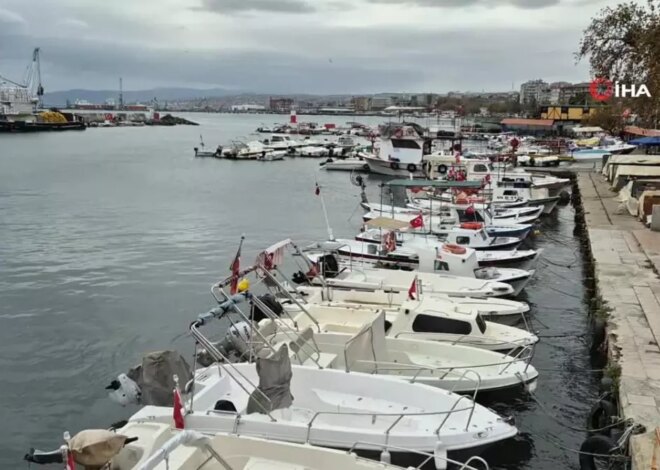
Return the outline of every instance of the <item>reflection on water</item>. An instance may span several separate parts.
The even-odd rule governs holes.
[[[110,378],[137,362],[144,351],[174,347],[191,357],[193,344],[182,334],[193,316],[213,306],[209,285],[226,274],[241,234],[245,234],[244,263],[250,262],[259,248],[288,236],[303,244],[326,237],[325,222],[313,188],[319,180],[336,237],[351,237],[360,225],[359,193],[346,174],[318,172],[318,160],[297,159],[280,162],[234,162],[192,158],[192,149],[202,133],[209,147],[247,135],[260,124],[276,117],[204,115],[191,117],[203,125],[199,127],[91,129],[82,133],[0,136],[0,294],[0,394],[3,398],[3,426],[0,432],[0,468],[15,467],[28,447],[56,448],[62,431],[105,426],[134,412],[108,402],[103,388]],[[577,467],[575,455],[558,447],[578,448],[584,436],[560,426],[557,421],[580,425],[595,394],[595,380],[578,370],[589,367],[586,346],[578,337],[543,339],[533,359],[541,374],[537,397],[555,415],[551,419],[523,394],[487,404],[503,414],[515,416],[522,435],[487,452],[492,468],[548,469]],[[554,263],[541,266],[526,296],[533,307],[533,324],[541,336],[580,333],[585,327],[578,243],[573,237],[573,211],[566,206],[542,225],[540,235],[531,243]],[[380,199],[378,179],[368,178],[371,199]],[[340,117],[315,117],[322,122],[344,122]]]

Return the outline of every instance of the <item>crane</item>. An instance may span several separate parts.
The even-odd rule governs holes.
[[[0,82],[5,82],[24,90],[41,106],[41,100],[44,93],[44,89],[41,82],[40,53],[40,48],[38,47],[33,50],[32,59],[25,72],[22,82],[19,82],[12,80],[0,75]]]

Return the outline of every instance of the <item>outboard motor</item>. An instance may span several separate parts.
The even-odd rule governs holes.
[[[110,398],[123,406],[130,404],[164,406],[173,406],[174,375],[180,378],[182,384],[186,384],[193,378],[190,367],[183,357],[176,351],[158,351],[147,354],[139,365],[131,369],[125,374],[121,374],[106,387],[109,392]]]
[[[128,377],[127,375],[122,373],[106,387],[106,390],[111,390],[107,393],[111,399],[122,406],[126,406],[130,404],[139,404],[141,401],[142,392],[136,382]]]
[[[227,358],[229,362],[236,362],[242,359],[250,350],[251,330],[249,323],[242,321],[231,325],[226,332],[222,340],[214,345],[218,349],[221,354]],[[207,350],[200,350],[197,355],[197,362],[204,367],[208,367],[217,361]]]
[[[28,452],[24,457],[24,460],[30,463],[33,463],[41,465],[56,464],[63,464],[66,452],[66,448],[64,445],[63,448],[58,449],[54,451],[46,452],[30,448]]]

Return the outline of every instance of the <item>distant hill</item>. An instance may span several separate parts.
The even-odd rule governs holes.
[[[124,101],[128,103],[135,102],[147,103],[156,98],[159,102],[179,100],[187,100],[211,97],[221,97],[236,94],[241,92],[236,90],[230,91],[218,88],[210,89],[172,88],[154,88],[156,89],[133,91],[124,91]],[[43,100],[44,104],[51,106],[64,106],[68,100],[71,104],[77,100],[83,100],[93,103],[102,103],[109,99],[118,100],[118,90],[94,90],[75,89],[70,90],[45,93]]]

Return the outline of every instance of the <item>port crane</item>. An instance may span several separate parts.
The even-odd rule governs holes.
[[[41,80],[40,53],[40,48],[38,47],[33,50],[32,59],[24,74],[22,82],[18,82],[10,79],[0,74],[0,87],[5,83],[13,86],[26,92],[33,102],[40,106],[44,91]]]

